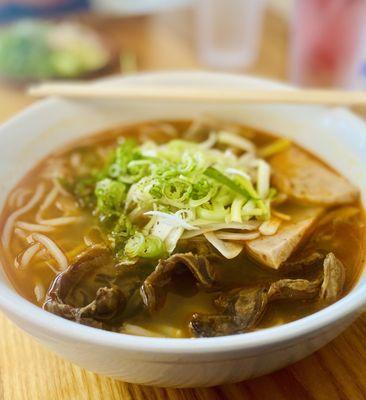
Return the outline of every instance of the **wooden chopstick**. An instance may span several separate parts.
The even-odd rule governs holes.
[[[86,83],[45,83],[33,86],[28,89],[28,93],[32,96],[40,97],[47,96],[58,96],[72,98],[109,99],[154,100],[184,101],[191,102],[236,103],[268,103],[305,104],[344,105],[361,105],[366,104],[366,91],[325,90],[319,89],[286,89],[262,90],[227,88],[187,87],[178,87],[151,85],[136,86],[128,85],[98,85]]]

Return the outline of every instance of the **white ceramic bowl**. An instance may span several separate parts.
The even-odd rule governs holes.
[[[16,293],[0,268],[0,307],[15,323],[57,354],[87,369],[129,382],[151,385],[184,387],[207,386],[237,381],[268,373],[298,360],[310,354],[334,338],[352,322],[366,304],[366,280],[364,275],[350,294],[328,308],[295,322],[257,332],[217,338],[185,339],[145,338],[107,332],[76,324],[46,312],[28,302]],[[99,101],[74,101],[55,99],[48,99],[35,104],[5,124],[0,129],[0,208],[10,189],[27,170],[51,151],[76,138],[122,123],[159,118],[191,118],[205,112],[220,116],[290,137],[325,160],[360,187],[364,199],[366,191],[366,127],[363,122],[346,110],[304,106],[251,106],[239,105],[229,106],[165,102]],[[151,74],[109,81],[111,85],[146,84],[181,85],[185,86],[198,84],[211,87],[274,88],[279,85],[269,81],[240,76],[206,73],[177,72],[173,73]]]

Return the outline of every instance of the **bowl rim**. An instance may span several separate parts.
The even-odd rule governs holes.
[[[232,358],[240,351],[262,348],[267,350],[275,345],[280,346],[292,340],[304,337],[308,340],[312,335],[341,320],[349,319],[366,305],[366,292],[356,285],[347,295],[335,303],[313,314],[292,322],[258,331],[228,336],[209,338],[160,338],[139,336],[110,332],[78,324],[50,313],[31,303],[4,283],[0,281],[0,308],[9,314],[10,318],[15,317],[39,328],[43,332],[51,336],[62,337],[84,343],[115,348],[137,353],[166,354],[189,354],[193,355],[208,354],[232,353]],[[143,73],[130,77],[118,77],[106,78],[111,82],[120,82],[137,81],[147,79],[158,80],[175,77],[188,79],[192,77],[203,76],[213,79],[222,78],[246,82],[265,84],[269,87],[291,87],[271,80],[248,76],[200,71],[177,71],[173,72],[165,72]],[[56,106],[59,100],[51,98],[37,102],[16,115],[0,126],[0,134],[5,127],[10,128],[14,122],[18,123],[19,119],[32,117],[40,111],[45,106]],[[347,111],[348,116],[363,126],[366,133],[366,125],[359,117]]]

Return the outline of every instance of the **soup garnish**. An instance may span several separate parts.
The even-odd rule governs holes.
[[[185,337],[208,337],[242,333],[288,322],[312,313],[336,301],[350,289],[357,278],[363,260],[364,218],[357,188],[322,162],[287,139],[279,138],[239,125],[204,119],[200,122],[158,121],[129,126],[96,135],[47,158],[25,177],[9,196],[2,215],[2,250],[6,272],[19,292],[48,311],[79,323],[116,332],[150,336]]]

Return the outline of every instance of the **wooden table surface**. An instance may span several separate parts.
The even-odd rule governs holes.
[[[355,323],[333,342],[306,359],[273,374],[245,382],[212,388],[192,389],[167,389],[153,388],[123,383],[91,373],[59,358],[45,349],[11,323],[6,317],[0,314],[0,400],[112,399],[135,400],[149,399],[154,400],[234,400],[257,399],[261,400],[292,399],[332,399],[366,399],[366,315],[361,316]],[[191,29],[191,16],[187,14],[172,14],[163,16],[103,21],[88,17],[87,20],[113,38],[119,49],[137,54],[139,70],[193,69],[201,67],[196,58]],[[256,74],[281,79],[286,79],[287,28],[283,20],[273,13],[269,12],[266,19],[264,37],[258,63],[249,71]],[[22,92],[8,87],[0,86],[0,121],[4,120],[31,103],[31,99],[26,97]]]

